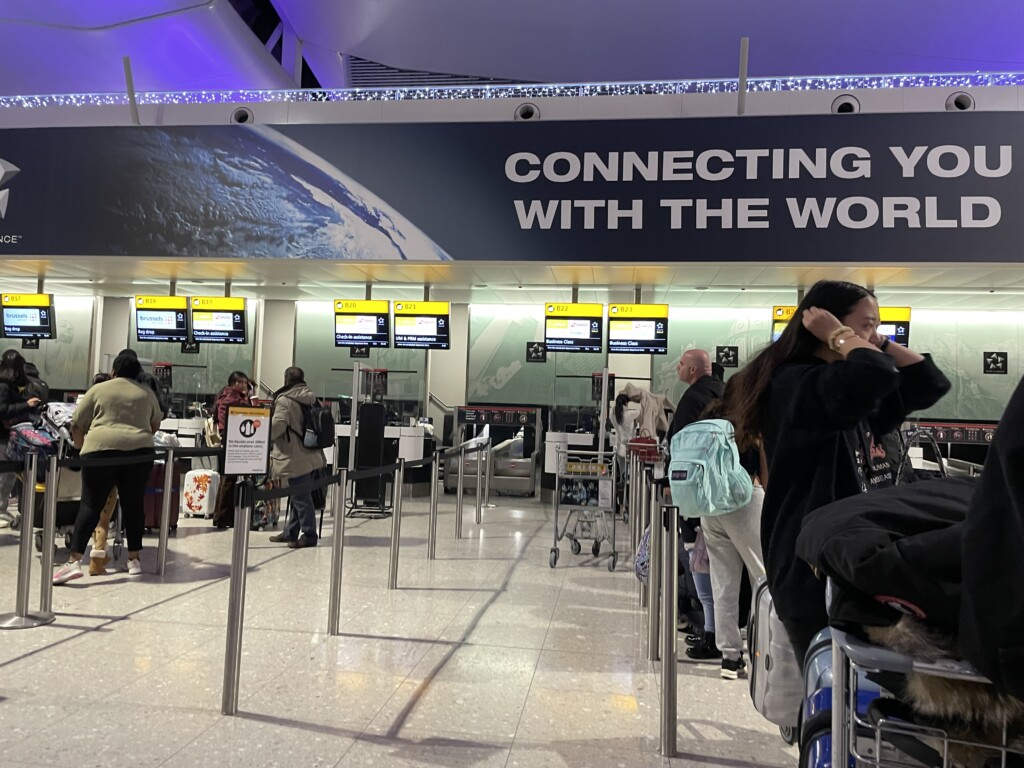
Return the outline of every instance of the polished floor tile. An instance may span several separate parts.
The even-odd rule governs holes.
[[[427,504],[421,499],[406,501],[397,591],[387,589],[390,520],[347,520],[340,597],[340,636],[327,635],[333,523],[327,518],[321,547],[296,551],[268,542],[270,532],[251,534],[237,717],[221,715],[232,534],[214,531],[205,520],[183,519],[170,543],[167,574],[155,575],[156,538],[146,538],[143,577],[134,580],[117,570],[53,591],[58,620],[53,626],[0,634],[0,766],[129,765],[159,768],[310,766],[314,768],[482,766],[500,768],[755,766],[795,766],[796,754],[750,706],[745,681],[721,681],[715,664],[679,663],[679,754],[669,761],[658,755],[660,665],[646,661],[646,619],[620,538],[619,570],[608,572],[606,556],[571,555],[565,545],[556,569],[547,563],[552,540],[550,506],[499,497],[477,527],[468,496],[463,539],[454,538],[453,497],[442,498],[435,561],[426,559]],[[0,533],[0,603],[12,601],[17,559],[17,537]],[[33,600],[38,590],[38,563],[34,561]]]

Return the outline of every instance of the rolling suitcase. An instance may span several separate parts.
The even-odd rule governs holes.
[[[749,690],[755,709],[767,719],[779,726],[784,739],[791,743],[796,739],[799,716],[804,696],[803,674],[802,665],[797,659],[781,621],[774,612],[772,600],[766,581],[762,580],[755,591],[752,620],[748,625],[748,653],[750,661]]]
[[[144,527],[148,530],[159,530],[163,499],[164,477],[164,461],[156,461],[153,466],[144,496]],[[177,530],[180,507],[180,473],[175,470],[172,482],[172,494],[170,506],[170,530]]]
[[[217,499],[220,477],[218,472],[206,469],[195,469],[185,473],[181,495],[181,513],[185,518],[192,517],[212,518]]]

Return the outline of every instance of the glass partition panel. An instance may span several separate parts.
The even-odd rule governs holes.
[[[94,299],[90,297],[68,297],[54,296],[54,307],[56,326],[54,340],[41,340],[39,350],[24,350],[23,354],[27,360],[36,364],[42,377],[52,389],[84,389],[88,387],[93,373],[90,369],[90,341],[93,329]],[[20,350],[20,343],[16,340],[6,340],[7,344]]]

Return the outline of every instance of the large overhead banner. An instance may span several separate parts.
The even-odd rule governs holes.
[[[925,113],[577,122],[74,128],[0,131],[0,256],[81,254],[187,258],[284,258],[350,260],[479,260],[564,262],[701,261],[1019,261],[1024,243],[1024,113]]]

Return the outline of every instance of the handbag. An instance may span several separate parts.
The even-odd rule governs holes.
[[[643,462],[648,463],[656,463],[659,459],[659,445],[657,440],[646,430],[642,430],[641,435],[633,438],[627,442],[627,446],[630,453],[638,455]]]

